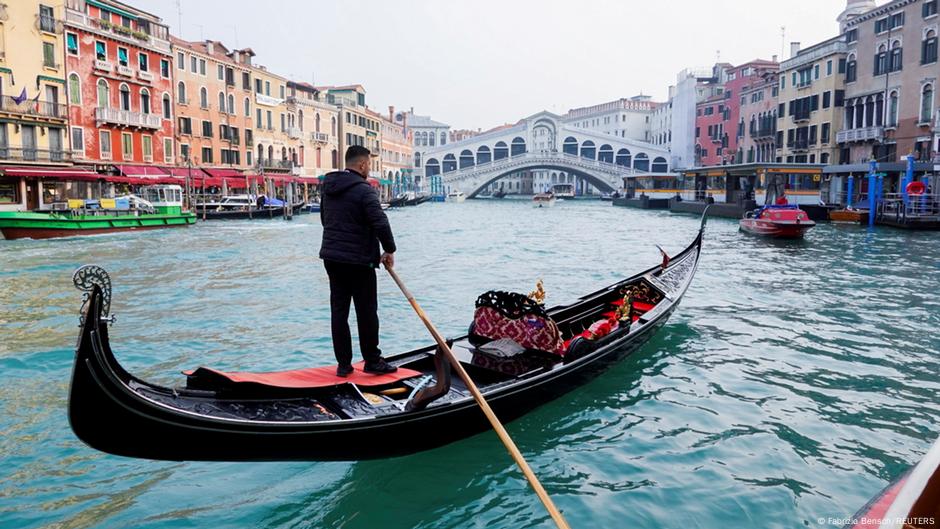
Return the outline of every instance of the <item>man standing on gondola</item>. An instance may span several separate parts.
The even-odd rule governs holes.
[[[377,192],[367,181],[371,160],[371,152],[363,146],[349,146],[345,154],[345,170],[327,174],[323,181],[320,217],[324,229],[319,257],[323,260],[330,282],[331,328],[334,353],[338,362],[337,376],[346,377],[352,373],[352,346],[348,318],[351,299],[355,305],[361,353],[365,361],[364,371],[373,374],[391,373],[398,369],[383,360],[379,346],[379,322],[377,312],[377,290],[375,269],[382,263],[388,268],[394,267],[395,242],[388,219],[381,207]]]

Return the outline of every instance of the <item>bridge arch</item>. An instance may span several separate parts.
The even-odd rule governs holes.
[[[456,157],[452,154],[446,154],[443,159],[442,170],[445,173],[451,172],[457,170],[457,162]]]
[[[492,159],[490,147],[484,145],[477,148],[477,154],[476,163],[479,164],[489,163]]]
[[[565,154],[578,155],[578,142],[576,138],[570,136],[565,138],[563,145],[563,151]]]
[[[500,141],[495,144],[493,160],[498,160],[509,157],[509,150],[506,143],[502,141]]]
[[[520,154],[526,153],[526,144],[525,140],[521,137],[514,137],[511,143],[511,155],[514,156]]]
[[[546,164],[535,164],[530,166],[511,168],[499,172],[494,176],[473,185],[468,193],[466,188],[462,189],[468,198],[473,198],[494,183],[513,174],[525,171],[542,170],[566,172],[568,176],[567,180],[573,182],[573,176],[577,176],[588,182],[594,187],[602,192],[614,192],[616,189],[612,186],[605,179],[592,174],[586,171],[562,165]],[[448,185],[453,186],[460,187],[459,182],[453,182]]]
[[[472,151],[465,149],[460,153],[459,162],[459,168],[464,169],[462,168],[470,167],[474,166],[474,155]]]
[[[594,142],[590,140],[585,140],[581,145],[580,154],[582,158],[592,159],[596,159],[596,148]]]
[[[603,162],[612,163],[614,162],[614,155],[613,148],[609,144],[605,144],[600,147],[598,155],[598,160]]]

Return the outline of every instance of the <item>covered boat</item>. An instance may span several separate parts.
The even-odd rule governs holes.
[[[921,461],[889,485],[860,510],[844,525],[843,529],[877,528],[882,529],[934,529],[940,522],[940,439],[938,439]]]
[[[811,220],[808,214],[796,205],[766,205],[755,210],[746,212],[744,217],[740,221],[740,230],[759,235],[780,238],[802,238],[807,231],[816,225],[815,221]]]
[[[489,424],[460,378],[451,379],[443,354],[432,346],[388,357],[388,361],[400,369],[395,374],[375,376],[356,371],[350,378],[337,378],[334,366],[272,373],[226,373],[202,367],[188,373],[187,387],[163,387],[132,376],[116,360],[109,341],[111,286],[106,272],[97,266],[80,267],[73,278],[76,286],[87,291],[69,397],[69,421],[76,435],[93,448],[116,455],[165,460],[358,460],[399,456],[439,447],[489,429]],[[541,310],[557,326],[560,352],[527,349],[513,353],[486,351],[481,328],[453,341],[452,351],[500,418],[508,422],[588,382],[647,342],[678,306],[698,267],[705,222],[704,217],[698,235],[686,249],[656,266],[578,299],[573,304]],[[614,314],[624,323],[608,324]]]
[[[540,193],[533,196],[533,203],[535,207],[553,207],[556,202],[556,198],[555,193],[549,192],[547,193]]]

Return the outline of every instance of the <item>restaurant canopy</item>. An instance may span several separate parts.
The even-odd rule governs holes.
[[[78,167],[53,167],[12,166],[0,168],[0,174],[10,177],[41,178],[78,181],[95,181],[103,177],[88,168]]]

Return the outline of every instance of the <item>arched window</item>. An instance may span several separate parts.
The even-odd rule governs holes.
[[[477,164],[482,164],[491,162],[491,149],[487,146],[480,146],[477,150]]]
[[[649,171],[649,159],[647,154],[641,152],[636,155],[634,162],[634,169],[641,171]]]
[[[68,76],[68,87],[69,103],[76,105],[81,105],[81,99],[80,80],[77,74],[73,73]]]
[[[433,132],[429,132],[428,141],[428,145],[431,146],[435,146],[436,142],[436,136],[434,132],[432,131]]]
[[[315,113],[315,131],[317,132],[321,132],[320,128],[320,124],[321,120],[319,113]]]
[[[162,99],[162,113],[164,119],[171,119],[172,108],[170,95],[168,93],[164,93]]]
[[[206,109],[209,107],[208,100],[208,93],[206,87],[200,87],[200,107]]]
[[[575,137],[567,137],[563,143],[563,153],[577,156],[578,153],[578,143]]]
[[[246,97],[244,100],[244,116],[247,117],[251,118],[250,99]]]
[[[265,158],[264,153],[264,149],[263,145],[259,143],[257,147],[257,161],[258,165],[264,165],[264,162],[263,164]]]
[[[145,88],[142,88],[140,95],[140,112],[146,114],[151,114],[151,100],[149,91]]]
[[[459,166],[461,169],[474,166],[474,155],[472,151],[468,150],[463,150],[460,154],[459,162]]]
[[[299,109],[298,111],[297,124],[298,127],[302,132],[304,128],[303,123],[303,111]]]
[[[455,171],[457,167],[457,162],[456,157],[452,154],[447,154],[443,159],[443,165],[442,169],[444,173]]]
[[[502,141],[500,141],[495,144],[493,160],[498,160],[509,157],[509,150],[506,143]]]
[[[883,126],[884,110],[884,99],[883,94],[880,93],[875,96],[875,126]]]
[[[890,72],[900,71],[902,68],[902,49],[900,41],[893,41],[890,58]]]
[[[222,113],[226,112],[226,101],[224,92],[219,92],[218,99],[219,104],[218,109],[219,107],[219,112]]]
[[[421,153],[419,152],[415,152],[414,155],[414,167],[417,168],[421,167]]]
[[[442,131],[440,134],[440,145],[446,145],[447,141],[446,132]]]
[[[332,136],[336,136],[336,119],[335,117],[331,117],[331,134]],[[336,166],[334,163],[334,167]]]
[[[888,116],[888,120],[887,125],[892,127],[896,127],[898,123],[899,99],[899,95],[898,91],[892,91],[889,97]]]
[[[269,162],[269,165],[273,158],[274,155],[273,146],[269,145],[267,149],[267,154],[268,154],[267,158]]]
[[[631,153],[628,149],[622,148],[617,151],[616,159],[615,164],[627,167],[631,167],[632,163],[632,158]]]
[[[316,151],[316,167],[319,168],[321,167],[321,148],[317,146]]]
[[[510,155],[515,156],[526,152],[526,143],[524,139],[520,137],[515,137],[511,143]]]
[[[286,147],[282,147],[281,155],[281,159],[282,161],[286,161],[288,158],[287,149]]]
[[[428,177],[434,176],[440,174],[440,164],[438,160],[434,158],[427,159],[425,166],[425,175]]]
[[[936,63],[938,59],[938,40],[936,31],[932,29],[928,29],[924,35],[924,39],[922,43],[922,53],[921,64],[925,65],[928,64]]]
[[[585,140],[581,145],[580,151],[580,155],[582,158],[595,159],[596,157],[596,148],[594,143],[590,140]]]
[[[186,93],[186,86],[183,81],[179,81],[177,87],[177,97],[178,103],[183,104],[188,104]]]
[[[608,163],[614,163],[614,153],[612,148],[609,144],[605,144],[600,147],[598,155],[598,160]]]
[[[110,91],[108,83],[103,79],[99,79],[97,82],[97,102],[99,108],[106,108],[110,107]]]
[[[849,55],[846,63],[845,80],[847,82],[853,82],[857,80],[857,59],[855,53]]]
[[[129,111],[131,106],[130,103],[130,90],[127,84],[121,84],[119,88],[119,97],[120,109],[125,111]]]
[[[652,167],[652,172],[664,173],[668,171],[668,164],[666,159],[662,157],[658,157],[653,160]],[[754,153],[753,147],[751,147],[750,152],[750,158],[753,159]]]
[[[235,109],[234,96],[230,93],[227,98],[228,104],[228,113],[232,115],[235,115]]]
[[[923,86],[922,91],[920,118],[920,123],[929,123],[933,113],[933,85],[929,83]]]

